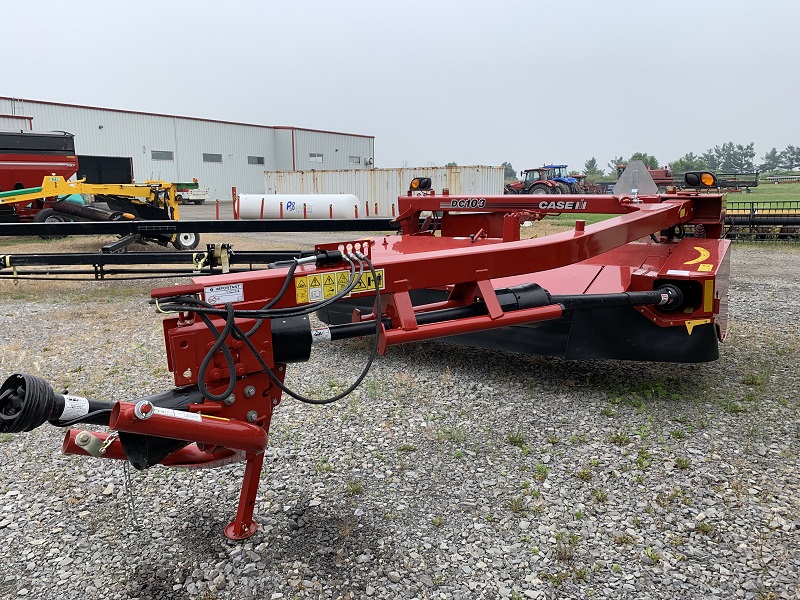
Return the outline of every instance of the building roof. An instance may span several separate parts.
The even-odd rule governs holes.
[[[184,119],[197,121],[253,127],[288,130],[315,132],[356,137],[374,139],[375,136],[306,128],[290,126],[273,126],[214,119],[177,115],[101,107],[83,105],[48,101],[35,100],[23,98],[0,96],[0,100],[18,101],[24,103],[42,104],[54,106],[58,106],[115,112],[120,113]],[[26,116],[20,116],[20,118],[31,119],[33,117]],[[3,115],[6,116],[17,116],[15,115]]]

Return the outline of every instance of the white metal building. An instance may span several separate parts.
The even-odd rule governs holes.
[[[67,131],[75,135],[75,146],[79,164],[78,176],[97,183],[140,181],[151,179],[179,182],[198,180],[201,187],[208,187],[212,198],[230,199],[232,186],[240,193],[264,193],[264,171],[289,170],[312,170],[371,169],[374,163],[374,136],[360,135],[300,128],[259,125],[13,98],[0,96],[0,129],[17,129],[43,131]]]

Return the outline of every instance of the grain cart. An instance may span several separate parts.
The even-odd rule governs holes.
[[[45,176],[57,175],[69,180],[78,170],[78,161],[75,152],[74,137],[72,133],[62,132],[0,131],[0,193],[37,186]],[[37,211],[21,206],[8,204],[0,206],[0,222],[15,222],[33,217]]]
[[[397,344],[434,340],[585,360],[614,359],[693,363],[718,359],[718,343],[726,338],[730,241],[723,239],[722,194],[560,196],[558,200],[524,195],[457,196],[433,194],[400,196],[399,234],[317,245],[312,255],[274,264],[267,270],[198,277],[189,284],[152,290],[151,302],[162,315],[168,368],[174,375],[175,388],[129,401],[93,399],[56,391],[34,374],[11,374],[0,387],[0,433],[27,432],[47,422],[67,429],[62,448],[64,453],[128,461],[139,470],[158,464],[171,467],[210,467],[241,461],[246,465],[236,514],[223,531],[234,541],[252,536],[258,527],[254,514],[272,414],[285,395],[313,405],[334,403],[353,391],[366,376],[375,357]],[[292,363],[310,360],[313,349],[352,338],[372,338],[361,372],[344,392],[328,397],[310,398],[291,389],[284,380]],[[541,238],[520,240],[521,222],[541,219],[555,213],[615,215],[592,226],[577,218],[573,230]],[[705,237],[692,239],[662,234],[683,225],[702,226]],[[687,182],[712,188],[715,179],[710,173],[687,173]],[[76,428],[80,423],[109,426],[110,432]],[[435,213],[438,225],[420,217]],[[325,324],[312,327],[314,313]],[[419,180],[416,191],[430,185]],[[184,518],[196,518],[188,508]]]

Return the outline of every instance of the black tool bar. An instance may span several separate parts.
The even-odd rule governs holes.
[[[393,231],[392,219],[380,218],[366,218],[362,219],[332,220],[305,220],[299,219],[249,220],[169,221],[144,221],[68,222],[27,223],[0,223],[0,236],[19,236],[36,235],[57,236],[113,234],[117,235],[138,234],[144,237],[169,235],[179,233],[217,233],[284,232],[337,232],[341,231],[370,232]]]
[[[5,267],[40,266],[92,265],[100,266],[113,265],[152,265],[156,264],[185,265],[207,264],[213,260],[205,251],[194,252],[190,251],[181,252],[146,252],[104,253],[66,253],[18,254],[0,255],[0,269]],[[288,260],[301,256],[302,250],[287,250],[285,251],[234,251],[228,254],[228,264],[267,264],[273,262]]]

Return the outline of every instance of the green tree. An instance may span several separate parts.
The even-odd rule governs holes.
[[[674,173],[684,173],[688,171],[697,171],[710,169],[702,157],[697,156],[690,152],[668,164]]]
[[[741,145],[737,145],[735,149],[736,165],[737,170],[747,172],[755,171],[756,168],[754,160],[756,156],[754,141],[745,146]]]
[[[734,172],[751,171],[755,170],[754,160],[755,156],[754,142],[747,145],[735,144],[732,142],[727,142],[709,149],[701,156],[711,170],[717,170],[725,172]]]
[[[613,175],[617,173],[617,167],[626,163],[625,159],[621,156],[618,156],[611,159],[611,160],[607,165]]]
[[[764,171],[775,171],[779,169],[781,165],[781,154],[774,146],[771,150],[764,154],[762,158],[762,162],[759,166],[759,170]]]
[[[659,163],[656,157],[653,156],[646,153],[636,152],[630,158],[627,162],[631,162],[635,160],[639,160],[643,162],[648,168],[653,169],[659,169]]]
[[[456,167],[458,166],[456,162],[449,162],[444,166],[447,167]]]
[[[503,162],[501,166],[503,166],[504,170],[504,179],[517,179],[517,174],[510,162]]]
[[[789,144],[785,150],[780,153],[780,167],[789,170],[793,170],[797,167],[800,167],[800,148]]]
[[[604,171],[598,167],[597,161],[595,157],[592,157],[584,163],[584,172],[589,180],[593,181],[597,178],[604,176]]]

